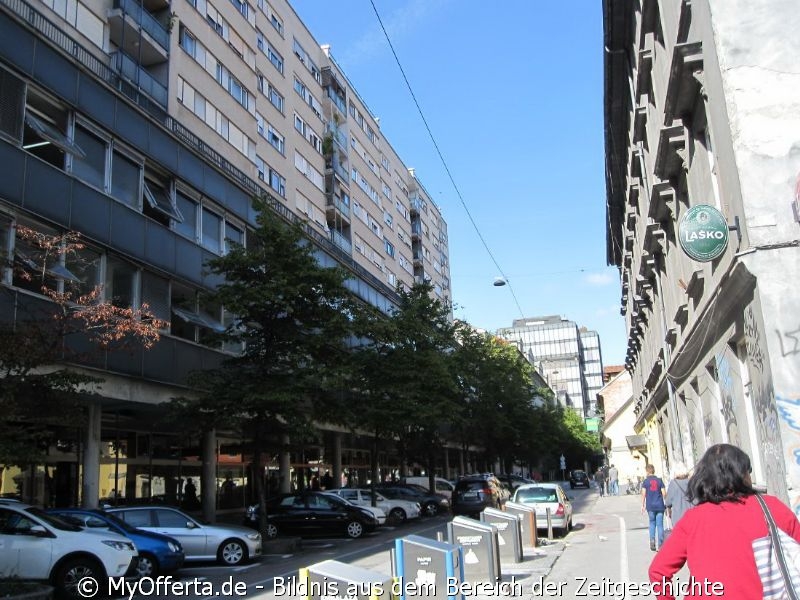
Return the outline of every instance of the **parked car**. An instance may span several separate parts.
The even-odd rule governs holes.
[[[117,516],[130,526],[166,535],[179,541],[183,548],[186,561],[216,560],[227,566],[235,566],[261,555],[262,551],[262,539],[259,533],[244,527],[233,525],[213,525],[203,524],[192,517],[175,508],[167,507],[140,506],[108,509],[108,512]]]
[[[54,586],[60,594],[70,598],[82,598],[78,585],[83,578],[92,577],[97,581],[99,589],[103,589],[108,577],[119,577],[136,573],[137,549],[130,539],[112,531],[84,529],[72,523],[24,503],[0,501],[0,578],[14,578],[45,581]]]
[[[452,493],[454,489],[454,484],[444,478],[436,477],[434,479],[435,488],[433,491],[446,497],[450,500],[452,500]],[[428,476],[416,476],[412,477],[406,477],[402,479],[402,483],[417,485],[424,487],[426,490],[430,491],[429,480]]]
[[[571,490],[577,487],[584,487],[588,489],[590,486],[590,479],[588,475],[585,471],[581,470],[573,470],[570,473],[569,481]]]
[[[555,532],[565,535],[572,527],[573,508],[570,499],[559,484],[551,483],[537,483],[520,486],[516,491],[513,498],[514,502],[535,506],[537,529],[547,529],[547,508],[550,508],[552,526]]]
[[[455,487],[452,505],[453,515],[463,515],[476,516],[487,507],[501,509],[509,497],[509,493],[493,474],[478,474],[463,477],[458,480]]]
[[[423,516],[434,516],[441,513],[449,512],[451,504],[449,499],[440,494],[432,493],[425,488],[411,484],[386,483],[375,487],[385,497],[392,499],[401,499],[419,503],[421,507]]]
[[[379,526],[379,522],[374,513],[366,507],[358,506],[327,492],[306,492],[295,494],[289,494],[267,500],[266,530],[265,534],[267,538],[274,538],[280,534],[291,533],[302,536],[327,535],[346,535],[351,538],[358,538]],[[253,505],[246,510],[245,525],[259,529],[259,505]]]
[[[419,518],[421,513],[421,507],[419,503],[400,499],[390,499],[377,492],[375,494],[376,506],[384,512],[390,520],[397,523],[401,523],[409,519]],[[329,492],[360,506],[371,507],[373,495],[371,491],[367,489],[345,488],[332,490]]]
[[[536,483],[532,480],[515,474],[502,474],[497,476],[497,478],[512,494],[520,485]]]
[[[185,558],[182,546],[178,540],[161,534],[143,530],[133,527],[114,515],[100,510],[74,508],[48,509],[47,514],[54,514],[91,530],[97,531],[104,529],[117,533],[128,538],[133,541],[138,551],[137,572],[142,577],[155,577],[161,574],[167,574],[180,569],[184,562]]]

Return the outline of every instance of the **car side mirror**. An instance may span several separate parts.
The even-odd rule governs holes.
[[[197,524],[192,521],[187,521],[186,526],[187,529],[193,529],[198,527]]]
[[[50,537],[50,533],[48,531],[44,526],[40,525],[32,525],[27,531],[27,533],[35,537]]]

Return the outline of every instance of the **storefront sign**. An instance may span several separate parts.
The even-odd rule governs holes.
[[[720,211],[710,205],[696,205],[689,209],[680,221],[679,232],[680,246],[689,257],[698,262],[709,262],[720,256],[727,248],[729,227],[725,218]]]

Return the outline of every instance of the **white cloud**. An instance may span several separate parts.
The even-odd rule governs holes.
[[[585,282],[593,286],[606,286],[611,284],[615,282],[615,278],[613,274],[608,272],[597,272],[588,274],[585,278]]]
[[[419,28],[421,22],[428,14],[438,9],[441,5],[429,0],[412,0],[407,4],[397,9],[387,16],[379,10],[380,17],[393,45],[396,49],[408,32],[415,28]],[[346,68],[372,60],[378,55],[390,51],[383,31],[375,16],[373,26],[344,50],[339,61]]]

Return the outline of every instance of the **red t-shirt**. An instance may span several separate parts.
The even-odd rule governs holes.
[[[756,498],[750,495],[741,502],[704,503],[689,509],[679,521],[652,562],[649,571],[650,582],[662,583],[662,577],[667,581],[687,563],[690,575],[697,582],[702,583],[704,579],[722,584],[722,595],[718,597],[728,600],[750,600],[763,597],[763,590],[756,566],[751,543],[755,539],[768,536],[768,530],[763,512]],[[800,542],[800,523],[791,510],[774,496],[762,495],[778,527]],[[704,595],[701,587],[687,592],[686,598],[709,597],[709,591]],[[673,596],[667,593],[655,593],[657,597],[672,600]]]

